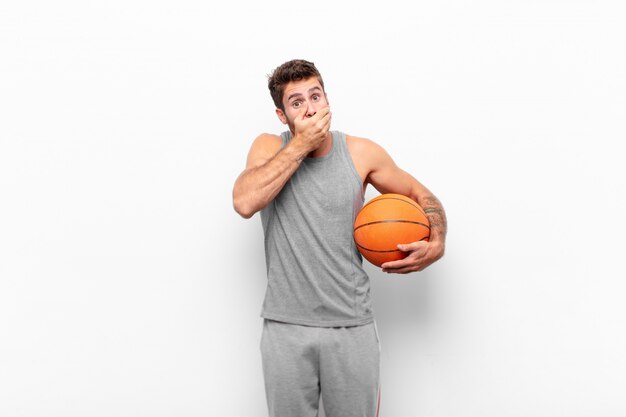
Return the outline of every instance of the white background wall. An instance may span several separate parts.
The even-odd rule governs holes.
[[[386,276],[368,265],[383,348],[382,416],[481,417],[626,416],[626,324],[624,247],[626,198],[623,148],[626,107],[624,7],[617,1],[549,0],[416,2],[336,2],[78,1],[1,2],[0,15],[0,416],[219,416],[266,416],[259,348],[261,321],[259,314],[265,286],[261,228],[258,215],[246,222],[231,209],[231,186],[243,167],[249,145],[258,133],[282,131],[266,89],[266,73],[290,58],[312,59],[324,75],[333,114],[333,128],[375,140],[441,199],[448,212],[449,230],[446,257],[421,274]]]

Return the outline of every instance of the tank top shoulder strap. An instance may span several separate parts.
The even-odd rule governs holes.
[[[281,148],[284,148],[291,139],[291,132],[289,131],[285,131],[281,133],[281,140],[282,138]]]
[[[332,132],[333,136],[333,140],[336,141],[336,147],[340,154],[348,154],[348,151],[346,141],[346,136],[344,132],[338,131],[334,131]]]
[[[347,144],[347,135],[343,132],[337,131],[333,132],[333,136],[336,142],[337,153],[344,162],[349,168],[352,173],[354,179],[355,179],[362,189],[362,181],[357,171],[355,166]]]

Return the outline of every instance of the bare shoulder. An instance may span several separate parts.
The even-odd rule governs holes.
[[[374,146],[379,146],[375,142],[370,139],[349,135],[346,134],[346,142],[350,150],[354,149],[356,151],[360,151],[367,150]]]
[[[255,147],[270,147],[268,148],[276,147],[280,147],[282,140],[280,136],[278,135],[267,133],[262,133],[254,139],[252,146]]]
[[[266,133],[262,133],[253,141],[248,155],[247,166],[248,168],[262,165],[274,156],[281,149],[282,140],[280,136],[278,135]]]
[[[377,143],[371,139],[354,136],[346,135],[346,142],[350,153],[355,161],[370,162],[370,163],[379,159],[388,157],[387,152]]]
[[[382,147],[370,139],[354,136],[346,135],[346,143],[353,162],[356,169],[364,183],[370,182],[372,174],[383,166],[389,163],[389,156]]]

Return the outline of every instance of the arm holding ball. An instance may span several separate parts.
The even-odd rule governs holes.
[[[365,179],[365,184],[371,184],[381,193],[392,193],[401,194],[414,200],[423,208],[430,223],[430,236],[429,241],[408,242],[398,245],[398,249],[409,253],[404,259],[388,262],[381,265],[384,272],[405,274],[422,270],[438,260],[445,254],[445,239],[447,231],[447,222],[445,210],[435,195],[410,174],[398,167],[386,151],[377,144],[369,140],[353,137],[349,143],[351,153],[357,169]]]

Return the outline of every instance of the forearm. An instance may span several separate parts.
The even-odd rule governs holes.
[[[298,168],[301,162],[309,151],[308,147],[293,140],[263,165],[246,169],[236,180],[233,191],[233,204],[236,211],[244,218],[249,218],[269,204],[276,196]]]
[[[426,190],[420,187],[420,192],[416,194],[412,194],[413,199],[417,201],[424,210],[430,223],[430,237],[428,242],[421,241],[398,245],[398,249],[408,253],[404,259],[388,262],[382,265],[384,272],[397,273],[406,273],[420,271],[424,269],[444,256],[445,248],[445,240],[447,229],[447,222],[445,212],[440,202],[436,197]]]
[[[428,194],[418,197],[417,201],[424,210],[430,223],[430,242],[439,242],[445,245],[445,240],[447,232],[447,220],[444,208],[439,200],[432,194]]]

